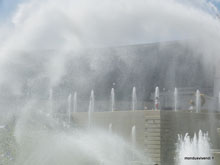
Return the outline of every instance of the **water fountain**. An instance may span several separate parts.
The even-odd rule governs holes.
[[[138,84],[138,89],[143,90],[143,95],[150,96],[155,84],[161,84],[161,87],[170,86],[175,82],[181,85],[194,88],[194,84],[203,87],[202,76],[211,66],[218,71],[219,55],[220,25],[218,18],[219,13],[217,7],[213,6],[214,0],[204,0],[191,6],[191,1],[184,2],[177,0],[164,1],[160,0],[142,0],[138,1],[128,0],[123,0],[119,3],[109,0],[92,2],[88,0],[81,2],[66,0],[61,1],[57,0],[38,1],[34,0],[19,0],[10,11],[6,9],[5,18],[0,20],[0,51],[1,57],[0,68],[0,105],[9,104],[4,107],[0,106],[2,116],[8,111],[20,114],[15,119],[14,127],[8,122],[2,127],[0,123],[0,144],[5,143],[0,146],[0,164],[9,165],[1,162],[3,157],[8,157],[15,162],[14,165],[70,165],[74,163],[78,165],[88,164],[93,165],[101,164],[110,165],[127,165],[132,158],[136,160],[138,156],[134,150],[136,143],[136,135],[138,140],[145,136],[139,135],[141,127],[144,127],[142,132],[150,135],[152,130],[159,134],[158,139],[150,137],[158,143],[163,142],[165,136],[160,136],[162,124],[165,111],[136,111],[138,107],[137,103],[136,88],[132,89],[132,103],[130,93],[125,95],[125,91],[117,94],[118,98],[129,98],[129,108],[134,112],[107,112],[95,113],[94,93],[92,89],[88,107],[81,106],[84,100],[80,101],[77,108],[77,94],[68,97],[68,120],[70,124],[71,108],[75,112],[88,109],[88,113],[73,113],[79,117],[74,120],[76,128],[65,128],[58,122],[54,122],[59,111],[61,117],[65,111],[67,91],[72,88],[82,92],[82,99],[91,87],[100,88],[100,84],[104,82],[103,87],[110,87],[112,82],[117,82],[118,90],[129,90],[120,88],[125,84],[131,88],[130,84]],[[200,121],[201,102],[199,90],[196,94],[196,114],[187,112],[179,113],[169,111],[167,116],[172,120],[181,118],[190,114],[193,119]],[[122,135],[126,131],[126,136],[130,136],[131,125],[135,123],[138,129],[137,134],[135,125],[131,131],[133,148],[119,137],[109,134],[106,128],[109,122],[109,132],[114,124],[114,134],[121,125]],[[157,110],[161,110],[159,87],[156,86],[154,102],[149,96],[144,103]],[[193,153],[200,152],[194,148],[204,150],[208,148],[200,148],[200,141],[204,145],[206,140],[197,139],[195,135],[191,142],[187,137],[182,140],[185,146],[194,146]],[[90,126],[96,115],[106,122],[102,125],[105,130],[96,130]],[[102,94],[109,88],[97,90],[97,99],[102,96],[101,100],[107,102],[105,109],[109,109],[109,93]],[[8,145],[8,139],[13,142],[9,144],[17,157],[10,157],[8,150],[3,154],[1,150],[4,145]],[[84,117],[88,122],[90,129],[80,129],[80,122]],[[115,111],[115,94],[113,88],[111,94],[111,111]],[[184,103],[178,101],[178,92],[176,88],[174,108],[176,112],[179,105]],[[187,127],[194,126],[194,120],[189,122],[184,118],[180,123],[172,125],[181,125],[188,124]],[[32,98],[24,95],[24,91],[30,88]],[[193,78],[190,82],[184,77],[177,78],[183,74]],[[201,70],[197,73],[188,64],[194,65]],[[153,41],[157,42],[174,39],[165,43],[148,44]],[[219,81],[219,74],[213,76],[215,83]],[[211,117],[206,122],[215,124]],[[141,157],[140,162],[149,163]],[[186,67],[194,73],[188,74]],[[11,104],[17,105],[18,101],[20,106],[15,108]],[[212,82],[209,76],[207,80],[208,84]],[[50,90],[48,99],[48,87],[54,87]],[[175,40],[180,38],[184,39],[184,42]],[[182,63],[187,63],[182,67],[177,65]],[[211,65],[213,60],[218,65]],[[115,122],[114,117],[121,117]],[[206,65],[203,70],[203,61]],[[136,46],[137,42],[143,44]],[[168,49],[175,50],[170,53]],[[168,115],[175,114],[173,118]],[[171,129],[167,127],[164,132]],[[30,81],[27,86],[26,80]],[[133,150],[133,157],[130,155]],[[197,66],[197,56],[199,60]],[[101,115],[106,115],[104,119]],[[161,153],[161,158],[165,156]],[[145,129],[146,124],[149,128]]]
[[[159,110],[160,105],[159,96],[160,98],[159,93],[159,87],[156,87],[155,90],[155,99],[154,97],[155,110]]]
[[[131,138],[133,150],[135,150],[136,146],[136,126],[134,126],[136,125],[132,126],[131,133]],[[132,157],[133,161],[135,160],[134,153],[132,153]]]
[[[92,121],[91,117],[91,113],[95,112],[94,111],[95,98],[94,97],[94,92],[95,91],[91,90],[90,100],[89,103],[88,116],[88,125],[90,128],[91,124],[91,119]]]
[[[132,145],[135,149],[136,145],[136,126],[134,126],[136,125],[132,126],[131,132],[132,144]]]
[[[191,139],[189,135],[187,134],[183,137],[180,135],[178,135],[177,152],[177,156],[176,161],[177,165],[212,165],[214,160],[213,159],[210,146],[208,134],[206,133],[202,133],[201,129],[198,134],[198,138],[196,134],[193,135],[195,136]]]
[[[136,110],[137,102],[136,89],[136,87],[133,87],[132,92],[132,110],[135,111]]]
[[[72,96],[73,95],[69,94],[68,99],[68,108],[67,111],[68,121],[69,125],[71,121],[71,117],[72,109],[71,111],[72,103]]]
[[[89,105],[89,112],[94,112],[95,99],[94,95],[94,91],[92,89],[91,92]]]
[[[73,103],[73,112],[77,112],[77,92],[74,92]]]
[[[115,95],[114,88],[112,88],[111,91],[111,111],[113,112],[115,109]]]
[[[197,113],[201,111],[201,95],[199,90],[197,90],[196,93],[196,111]]]
[[[176,87],[174,90],[174,110],[177,111],[178,101],[178,89]]]
[[[220,93],[219,91],[218,100],[218,109],[220,112]]]
[[[53,90],[52,87],[49,91],[49,114],[52,115],[54,114],[53,105]]]
[[[109,133],[112,133],[112,123],[109,123],[109,125],[108,129]]]

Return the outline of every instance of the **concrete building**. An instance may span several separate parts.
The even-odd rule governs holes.
[[[116,99],[118,103],[117,109],[129,109],[131,97],[131,91],[133,86],[136,86],[139,105],[139,109],[144,109],[145,104],[149,109],[153,108],[152,101],[152,95],[156,86],[160,87],[162,97],[161,98],[163,109],[168,109],[173,107],[172,98],[172,94],[175,87],[179,88],[182,101],[181,109],[188,109],[189,105],[189,101],[193,98],[194,93],[198,88],[206,97],[206,106],[213,105],[212,109],[216,109],[217,94],[219,90],[219,80],[220,74],[212,60],[208,61],[203,58],[205,55],[193,49],[189,42],[183,41],[172,41],[168,42],[122,46],[107,48],[91,49],[84,52],[82,54],[84,58],[80,60],[80,64],[84,66],[87,65],[86,70],[81,68],[81,76],[88,75],[86,79],[90,83],[77,83],[74,79],[77,70],[74,61],[69,60],[70,66],[68,76],[63,85],[62,83],[62,89],[66,87],[71,88],[74,90],[80,89],[82,100],[87,100],[90,90],[94,88],[96,100],[102,102],[109,101],[110,89],[115,87],[116,95]]]
[[[205,55],[198,51],[194,50],[189,42],[185,41],[170,41],[168,42],[154,43],[102,48],[84,50],[72,58],[69,58],[66,64],[66,69],[61,81],[58,85],[54,87],[54,99],[61,104],[65,104],[67,98],[70,92],[78,91],[79,101],[79,111],[85,111],[89,108],[87,105],[91,89],[93,89],[95,93],[96,106],[98,111],[106,111],[110,109],[109,101],[111,88],[115,88],[116,109],[121,110],[126,110],[131,108],[131,92],[134,85],[136,87],[138,104],[137,109],[153,108],[153,102],[152,95],[156,86],[160,87],[162,96],[161,98],[163,109],[169,109],[173,107],[172,94],[176,86],[180,91],[183,105],[179,105],[181,109],[188,109],[190,99],[192,99],[195,91],[199,89],[202,93],[206,95],[206,106],[212,105],[211,109],[216,109],[216,104],[219,88],[220,81],[219,76],[218,62],[216,59],[216,65],[213,64],[213,60],[208,60],[203,58]],[[50,86],[50,80],[47,76],[43,77],[31,77],[34,73],[43,72],[41,66],[33,69],[25,69],[26,75],[30,76],[22,78],[23,84],[23,97],[38,97],[42,100],[47,100]],[[7,93],[9,93],[8,99],[11,100],[10,93],[7,88],[0,89],[4,94],[3,99]],[[50,51],[35,53],[40,54],[46,53],[50,56],[57,52]],[[7,101],[1,100],[7,104]],[[28,52],[23,53],[28,55]],[[72,54],[75,52],[68,52]],[[19,69],[17,69],[19,74]]]

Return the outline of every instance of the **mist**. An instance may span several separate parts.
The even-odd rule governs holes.
[[[31,97],[36,99],[39,98],[48,98],[49,88],[54,88],[56,97],[67,97],[69,90],[74,91],[79,91],[84,99],[89,98],[89,93],[91,89],[96,89],[95,94],[101,99],[105,92],[105,99],[108,99],[112,85],[117,81],[115,88],[117,88],[120,94],[118,97],[122,99],[130,93],[132,87],[142,83],[149,84],[147,95],[153,90],[152,86],[160,85],[160,81],[165,81],[168,85],[171,81],[174,89],[177,83],[166,77],[166,72],[158,78],[155,83],[150,76],[142,76],[144,69],[152,74],[156,73],[154,68],[158,66],[148,63],[140,63],[136,49],[129,48],[129,45],[135,45],[151,43],[159,43],[154,48],[148,50],[147,55],[151,54],[153,59],[155,52],[164,52],[165,50],[163,42],[172,41],[176,41],[180,47],[183,47],[181,56],[184,56],[185,50],[189,50],[192,56],[200,59],[202,64],[207,68],[214,66],[211,70],[204,69],[207,73],[201,76],[207,75],[206,79],[208,84],[213,84],[213,79],[208,74],[219,66],[214,63],[219,60],[219,49],[220,33],[219,35],[220,25],[218,15],[218,9],[209,1],[196,1],[192,2],[188,1],[168,0],[169,1],[156,0],[124,1],[96,0],[91,2],[87,0],[77,1],[63,0],[31,0],[18,3],[17,7],[12,13],[10,17],[0,23],[0,59],[0,81],[2,94],[3,98],[16,96],[20,97],[26,95],[31,90]],[[191,65],[186,61],[182,67],[182,72]],[[164,68],[168,72],[174,68]],[[137,87],[137,91],[142,91],[141,87]],[[145,94],[139,94],[139,97],[144,97]],[[190,79],[195,81],[193,75]],[[186,86],[191,85],[187,81]],[[163,63],[159,68],[163,68]],[[125,87],[128,82],[129,86]],[[176,49],[175,53],[179,53]]]
[[[197,128],[209,131],[212,142],[218,144],[217,132],[219,125],[218,115],[217,110],[220,104],[218,94],[220,90],[219,54],[220,50],[220,17],[219,10],[216,6],[217,0],[151,0],[114,0],[17,0],[16,2],[0,0],[0,54],[0,138],[1,162],[15,165],[34,164],[108,164],[151,163],[168,158],[167,154],[170,148],[174,151],[178,133],[195,132]],[[176,111],[182,112],[171,112],[176,103]],[[194,92],[198,89],[196,103]],[[152,155],[148,156],[148,151],[154,151]],[[177,130],[167,127],[167,125],[173,126]],[[176,88],[176,96],[172,95]],[[157,92],[153,93],[156,87]],[[162,105],[162,101],[167,104]]]

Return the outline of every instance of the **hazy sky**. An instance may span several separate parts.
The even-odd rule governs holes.
[[[21,3],[25,2],[26,1],[31,1],[29,0],[0,0],[0,21],[7,19],[13,12],[14,11],[15,11],[17,6]],[[207,7],[206,5],[203,4],[207,3],[205,4],[210,3],[208,4],[215,6],[219,11],[220,7],[220,0],[192,0],[194,1],[190,0],[175,0],[178,1],[185,3],[190,3],[196,5],[200,8],[204,8],[203,9],[208,11]],[[204,6],[205,6],[206,6],[205,8]]]

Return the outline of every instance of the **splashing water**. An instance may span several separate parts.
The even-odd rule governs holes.
[[[49,114],[52,115],[54,114],[53,109],[53,90],[52,87],[49,91],[49,112],[50,110]]]
[[[212,165],[213,163],[213,158],[211,153],[209,140],[208,133],[202,133],[201,129],[198,134],[198,139],[196,134],[193,135],[195,136],[191,139],[189,135],[187,134],[183,137],[180,135],[178,135],[177,154],[177,164],[180,165]],[[203,160],[194,160],[198,158],[203,158]]]
[[[136,87],[133,87],[132,92],[132,110],[135,111],[136,110],[137,102],[136,89]]]
[[[68,121],[69,125],[71,121],[71,112],[72,114],[71,108],[72,100],[72,96],[73,95],[69,94],[68,99],[68,108],[67,111]]]
[[[114,88],[112,88],[111,91],[111,111],[113,112],[115,109],[115,95]]]
[[[131,134],[132,148],[135,149],[136,147],[136,126],[134,125],[133,127],[132,125]],[[135,157],[135,153],[132,154],[132,159],[135,160],[136,158]]]
[[[112,133],[112,122],[111,124],[110,122],[109,126],[108,130],[109,128],[109,133]]]
[[[13,142],[10,147],[13,147],[14,154],[10,165],[75,165],[97,165],[101,164],[106,165],[126,165],[130,164],[131,160],[131,154],[135,154],[135,158],[140,162],[151,162],[141,153],[136,150],[128,143],[123,140],[119,136],[112,134],[107,131],[99,130],[95,129],[85,130],[79,130],[75,128],[67,128],[60,124],[50,116],[47,116],[46,113],[41,112],[41,113],[33,109],[30,113],[29,109],[33,105],[29,105],[28,110],[26,110],[16,119],[17,121],[13,132],[10,136],[14,138]],[[4,163],[4,165],[8,165],[8,163]],[[0,159],[0,165],[2,162]]]
[[[77,92],[74,92],[73,105],[73,112],[77,112]]]
[[[219,91],[218,102],[218,109],[220,112],[220,93]]]
[[[136,145],[136,126],[134,126],[136,125],[132,126],[131,135],[132,140],[132,144],[135,149]]]
[[[93,89],[91,92],[89,105],[88,114],[88,125],[90,128],[91,124],[91,113],[94,112],[94,103],[95,105],[94,101],[95,103],[94,93]]]
[[[155,103],[155,110],[159,110],[159,87],[156,87],[155,90],[155,101],[154,99]]]
[[[198,89],[196,92],[196,111],[197,113],[201,111],[201,99],[200,92]]]
[[[12,20],[7,20],[14,25],[1,29],[2,34],[7,28],[5,37],[1,38],[1,54],[3,57],[1,61],[1,75],[5,75],[11,68],[17,72],[11,72],[5,76],[1,76],[1,82],[8,83],[11,88],[18,92],[23,85],[18,85],[18,80],[31,78],[33,80],[39,77],[49,76],[51,85],[57,85],[63,80],[62,78],[65,73],[65,62],[69,59],[64,55],[68,54],[65,49],[70,49],[74,46],[74,50],[84,47],[106,45],[114,45],[144,43],[154,41],[159,38],[163,39],[170,38],[173,36],[198,38],[201,51],[206,50],[213,50],[215,56],[219,51],[219,20],[213,17],[197,8],[193,7],[189,10],[189,6],[175,1],[150,0],[132,1],[122,0],[120,5],[115,1],[99,1],[91,2],[87,0],[79,3],[67,0],[63,1],[56,0],[40,1],[33,0],[21,4],[14,15]],[[18,125],[16,125],[16,139],[18,146],[21,151],[17,157],[15,165],[39,165],[73,164],[73,162],[78,165],[84,164],[98,164],[103,162],[106,164],[119,165],[128,164],[127,153],[130,148],[121,146],[121,141],[111,136],[112,141],[108,142],[108,136],[104,133],[100,133],[101,138],[97,140],[97,136],[90,132],[86,133],[82,132],[72,134],[64,133],[56,127],[60,126],[55,122],[47,122],[38,126],[29,121],[24,125],[33,126],[34,129],[24,129],[18,128],[26,121],[20,120]],[[57,49],[57,55],[45,58],[38,53],[37,56],[30,53],[31,60],[28,58],[23,59],[23,53],[19,54],[12,52],[15,50],[26,50],[27,48],[35,50],[40,50]],[[53,102],[53,91],[51,88],[49,99],[50,106],[47,110],[52,114],[54,113]],[[89,122],[90,120],[90,113],[94,111],[94,93],[92,100],[90,97],[89,114]],[[27,69],[26,65],[30,66],[35,65],[38,60],[42,70],[35,71],[35,67],[31,67]],[[49,120],[54,121],[50,116],[44,118],[40,117],[39,123]],[[158,89],[158,99],[155,99],[155,109],[159,109],[159,87]],[[37,75],[23,76],[30,68],[30,73],[37,72]],[[85,78],[89,75],[85,73],[79,76],[84,77],[86,82],[90,82],[91,79]],[[102,69],[98,69],[97,75],[100,76]],[[122,147],[122,152],[117,151],[119,146]],[[118,145],[111,149],[112,143]],[[91,160],[87,155],[88,153],[92,155]],[[126,56],[125,63],[129,64]],[[145,39],[150,36],[154,36],[147,40]],[[36,27],[36,25],[33,21],[38,22]],[[19,146],[25,147],[22,150]],[[78,75],[75,80],[79,80]],[[18,66],[14,65],[18,62]],[[19,64],[22,60],[22,65]],[[31,121],[35,118],[30,118]],[[170,33],[175,31],[177,33]]]
[[[95,102],[94,91],[92,90],[91,92],[89,106],[89,112],[94,112],[94,106]]]
[[[177,111],[178,101],[178,89],[176,87],[174,90],[174,110]]]

